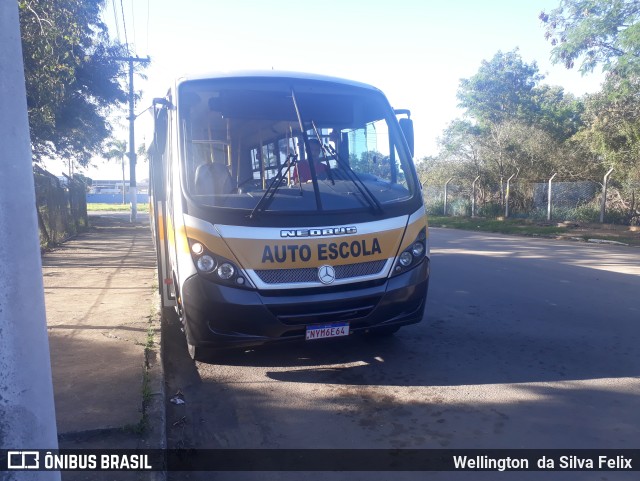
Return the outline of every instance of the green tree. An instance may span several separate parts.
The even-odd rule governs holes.
[[[442,154],[449,158],[456,158],[460,161],[472,163],[475,171],[486,181],[499,185],[501,198],[504,196],[505,179],[516,173],[522,178],[533,179],[545,178],[563,158],[561,154],[563,142],[572,137],[582,125],[581,115],[583,108],[581,101],[568,94],[560,87],[539,84],[543,77],[539,73],[535,63],[528,64],[523,61],[517,50],[506,53],[499,52],[489,61],[484,61],[475,75],[461,81],[458,96],[470,122],[455,122],[446,130]]]
[[[461,80],[458,92],[459,106],[466,108],[466,116],[472,119],[481,127],[506,121],[532,125],[546,131],[560,141],[568,139],[578,131],[581,125],[582,106],[580,101],[570,94],[566,94],[561,87],[539,84],[543,77],[539,72],[535,62],[528,64],[523,61],[517,50],[506,53],[499,52],[489,61],[483,61],[477,73],[468,79]]]
[[[560,0],[560,6],[548,13],[542,11],[539,17],[545,26],[545,36],[552,44],[552,61],[563,64],[568,68],[573,68],[577,62],[582,73],[592,72],[599,63],[607,70],[620,70],[640,73],[640,3],[636,0]]]
[[[149,158],[149,150],[145,143],[141,143],[143,144],[139,145],[136,152],[138,160],[140,160],[143,162],[148,162]]]
[[[590,164],[600,177],[609,168],[614,168],[608,202],[612,202],[613,208],[623,212],[628,223],[640,223],[640,212],[637,201],[640,188],[640,78],[621,78],[612,73],[607,78],[602,91],[587,97],[585,104],[585,126],[572,140],[590,154],[593,160]]]
[[[547,132],[556,140],[561,142],[567,140],[577,133],[583,124],[582,115],[584,108],[582,101],[574,96],[570,94],[565,93],[563,88],[558,86],[540,85],[533,90],[533,102],[536,107],[535,120],[535,125],[539,128]]]
[[[483,61],[477,73],[468,79],[461,80],[457,95],[460,107],[466,109],[468,116],[475,119],[481,124],[485,122],[501,122],[507,120],[522,120],[531,121],[531,114],[535,109],[533,99],[535,86],[544,77],[538,73],[537,63],[528,64],[523,61],[519,54],[517,49],[510,52],[504,53],[500,51],[489,61]]]
[[[616,168],[616,177],[633,182],[640,182],[640,76],[622,78],[615,74],[610,74],[607,78],[602,91],[587,97],[585,104],[585,127],[575,138],[601,159],[604,169],[611,167]]]
[[[103,153],[103,157],[108,160],[116,159],[121,162],[122,168],[122,203],[125,204],[125,159],[127,155],[127,142],[123,140],[111,139],[113,140],[108,141],[106,145],[108,150]]]
[[[613,184],[617,184],[618,208],[628,209],[630,221],[639,214],[635,211],[635,197],[640,185],[640,3],[636,0],[560,0],[560,6],[549,13],[541,12],[540,17],[546,28],[545,36],[553,45],[552,60],[571,68],[578,64],[583,73],[593,71],[599,64],[608,74],[600,92],[586,97],[583,116],[585,125],[568,143],[585,152],[581,168],[601,175],[610,167],[614,167]]]
[[[438,139],[441,152],[440,158],[457,163],[463,163],[473,166],[476,175],[480,175],[482,170],[480,152],[481,148],[483,131],[479,127],[468,121],[458,119],[450,123],[444,131],[442,137]]]
[[[109,42],[106,26],[101,21],[99,16],[105,0],[18,0],[25,71],[28,109],[34,160],[57,156],[86,166],[92,156],[99,153],[104,140],[110,136],[111,130],[107,117],[111,110],[127,100],[126,93],[120,81],[122,64],[114,58],[125,53],[123,46]]]

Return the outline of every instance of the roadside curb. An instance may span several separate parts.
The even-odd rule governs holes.
[[[145,348],[144,375],[145,394],[143,392],[143,421],[145,426],[140,447],[146,449],[166,449],[166,421],[165,398],[165,380],[163,364],[163,348],[161,336],[162,319],[159,308],[156,302],[155,314],[152,318],[150,326],[153,330],[153,348]],[[148,479],[155,481],[166,481],[166,471],[154,471],[149,473]]]

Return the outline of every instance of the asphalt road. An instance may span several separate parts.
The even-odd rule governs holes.
[[[175,325],[166,327],[164,356],[169,399],[180,389],[185,405],[167,404],[168,447],[239,448],[640,448],[640,249],[566,242],[431,228],[432,274],[426,317],[421,324],[405,327],[392,338],[372,340],[360,337],[238,352],[218,359],[216,365],[189,362],[184,341]],[[496,473],[321,473],[304,473],[304,479],[496,479]],[[613,472],[501,473],[500,479],[608,480],[637,479],[638,473]],[[170,479],[301,479],[301,473],[205,473],[174,473]]]

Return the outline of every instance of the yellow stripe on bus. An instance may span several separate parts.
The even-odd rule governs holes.
[[[239,261],[245,268],[254,269],[281,269],[311,267],[318,267],[325,264],[329,264],[334,266],[381,260],[385,260],[396,255],[402,234],[403,229],[394,229],[378,233],[338,237],[305,239],[272,239],[268,240],[232,238],[227,240],[228,244],[233,248]]]
[[[400,252],[407,248],[415,241],[421,230],[427,228],[426,217],[423,216],[418,218],[412,223],[407,226],[407,229],[400,248]]]

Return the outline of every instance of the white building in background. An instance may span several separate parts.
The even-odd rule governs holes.
[[[88,193],[91,194],[121,194],[123,190],[123,180],[96,180],[94,179]],[[148,194],[148,180],[145,179],[137,183],[137,194]],[[125,193],[129,193],[129,181],[125,179],[124,185]]]

